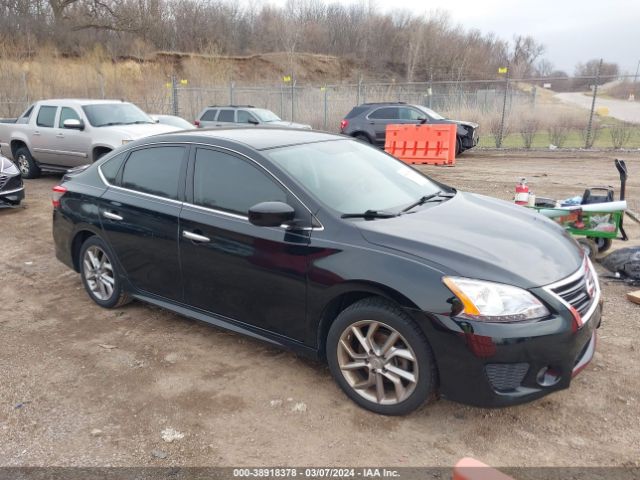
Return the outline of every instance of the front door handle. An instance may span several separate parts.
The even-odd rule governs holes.
[[[40,134],[40,132],[38,131],[34,131],[33,134],[35,136],[39,136]]]
[[[57,133],[56,138],[64,138],[64,135],[62,134],[58,134]]]
[[[107,211],[103,211],[103,216],[106,218],[117,221],[122,221],[123,219],[123,217],[119,215],[112,212]]]
[[[210,242],[210,238],[207,237],[196,233],[184,230],[183,233],[183,237],[190,240],[197,242],[203,243],[207,243]]]

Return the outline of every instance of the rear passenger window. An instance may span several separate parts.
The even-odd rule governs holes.
[[[219,111],[216,109],[210,109],[205,111],[200,119],[202,121],[214,121],[217,113]]]
[[[248,214],[249,208],[260,202],[271,201],[287,202],[287,195],[283,188],[264,171],[250,162],[222,152],[206,149],[197,149],[194,177],[194,200],[197,205],[244,215]]]
[[[182,168],[185,147],[177,146],[153,147],[137,150],[131,153],[124,167],[121,186],[125,188],[172,199],[177,199],[179,179]]]
[[[119,171],[127,155],[126,151],[112,158],[104,163],[99,167],[103,175],[107,181],[111,184],[115,184],[117,177]]]
[[[55,119],[57,108],[56,106],[41,106],[38,113],[36,121],[37,126],[44,127],[53,127]]]
[[[220,115],[219,113],[218,121],[223,122],[234,122],[234,110],[220,110]]]
[[[397,107],[387,107],[385,108],[380,108],[376,110],[369,115],[369,118],[374,119],[399,119],[399,113]]]

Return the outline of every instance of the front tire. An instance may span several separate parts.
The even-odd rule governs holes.
[[[16,163],[20,171],[23,178],[27,179],[31,179],[38,178],[41,174],[41,170],[31,155],[28,148],[24,147],[20,147],[16,150],[15,157]]]
[[[372,297],[357,302],[340,313],[329,330],[326,350],[329,367],[335,380],[345,393],[358,405],[373,412],[386,415],[405,415],[422,405],[434,392],[436,381],[436,369],[431,349],[422,332],[409,316],[398,307],[383,299]]]
[[[116,308],[130,302],[130,296],[124,291],[117,266],[114,261],[114,257],[105,242],[97,236],[92,236],[85,241],[81,248],[79,261],[81,277],[86,291],[91,299],[103,308]]]

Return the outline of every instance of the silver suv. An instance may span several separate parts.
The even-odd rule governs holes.
[[[230,105],[226,106],[210,106],[205,108],[194,122],[195,126],[199,128],[214,127],[223,127],[236,124],[241,124],[244,126],[257,125],[269,127],[287,127],[301,129],[311,129],[311,125],[284,121],[271,111],[250,105]]]

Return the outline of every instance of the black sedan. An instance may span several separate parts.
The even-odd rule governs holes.
[[[53,192],[53,229],[57,258],[81,274],[88,295],[101,307],[116,308],[135,298],[181,314],[270,342],[328,362],[332,374],[345,393],[361,406],[381,414],[406,414],[437,392],[443,397],[473,405],[502,406],[522,403],[569,386],[572,378],[592,359],[600,316],[600,289],[594,269],[576,242],[554,223],[524,208],[483,196],[458,191],[432,180],[375,148],[342,136],[310,131],[253,128],[180,132],[138,140],[118,149],[91,166],[67,174]]]
[[[19,170],[13,162],[7,158],[0,155],[0,207],[5,206],[14,206],[19,205],[24,198],[24,188],[22,178]]]

